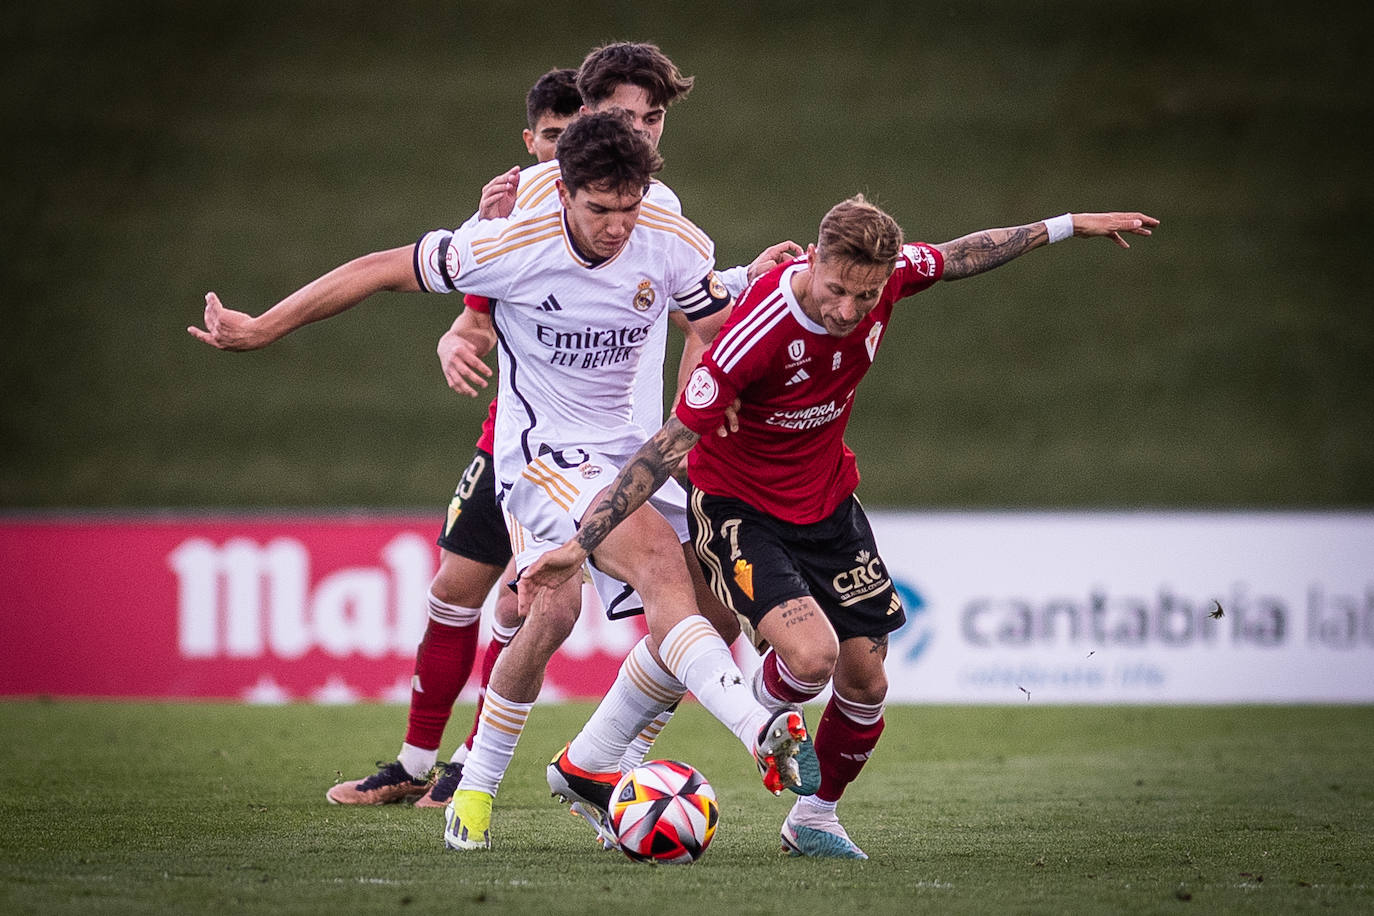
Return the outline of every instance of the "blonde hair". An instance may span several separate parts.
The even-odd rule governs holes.
[[[880,265],[891,267],[898,257],[904,241],[903,231],[893,218],[881,209],[867,201],[862,194],[857,194],[831,208],[821,222],[817,247],[819,260],[829,261],[839,260],[857,264]]]

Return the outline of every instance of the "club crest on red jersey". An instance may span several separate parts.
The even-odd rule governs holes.
[[[874,361],[877,348],[879,344],[884,325],[882,321],[874,323],[866,338],[865,343],[870,362]]]

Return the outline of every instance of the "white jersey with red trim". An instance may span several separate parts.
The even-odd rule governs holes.
[[[942,275],[943,261],[939,251],[925,244],[907,244],[876,305],[854,331],[842,338],[833,337],[803,312],[790,283],[806,262],[798,260],[774,269],[751,285],[693,374],[675,410],[677,418],[702,437],[689,455],[689,475],[694,487],[710,494],[738,499],[785,521],[806,525],[827,517],[852,494],[860,478],[853,453],[842,441],[857,386],[872,364],[890,320],[894,302],[931,286]],[[739,430],[723,438],[712,434],[721,425],[725,409],[739,398]]]
[[[655,202],[672,192],[655,182],[626,245],[616,256],[599,263],[587,259],[574,245],[550,177],[557,163],[545,163],[522,172],[522,193],[537,193],[537,179],[544,177],[551,192],[505,219],[472,221],[455,230],[438,230],[425,234],[415,246],[415,270],[422,289],[435,292],[463,291],[493,299],[492,314],[498,337],[500,379],[494,455],[498,479],[508,487],[532,458],[553,451],[585,449],[610,456],[629,456],[655,427],[646,429],[635,409],[637,381],[647,350],[657,359],[655,371],[642,379],[661,385],[662,331],[670,304],[695,321],[726,307],[730,298],[714,274],[714,245],[708,236],[678,213]],[[662,415],[660,386],[655,413]]]

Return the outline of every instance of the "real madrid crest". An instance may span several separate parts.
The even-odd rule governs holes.
[[[645,279],[640,282],[632,304],[636,310],[642,312],[647,310],[655,303],[656,295],[651,284],[651,280]]]
[[[717,299],[723,299],[728,298],[728,292],[714,270],[709,274],[709,292],[712,298]]]

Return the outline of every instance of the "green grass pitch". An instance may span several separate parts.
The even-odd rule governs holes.
[[[1370,912],[1374,902],[1374,707],[893,707],[879,749],[840,809],[850,832],[872,857],[867,863],[789,859],[778,850],[777,830],[789,802],[763,793],[742,748],[697,705],[685,706],[661,738],[657,755],[688,760],[708,775],[721,798],[722,821],[714,843],[696,866],[653,868],[598,850],[585,827],[546,794],[542,764],[589,714],[584,703],[537,708],[498,801],[491,852],[456,854],[441,848],[441,812],[396,806],[360,809],[329,806],[323,793],[336,779],[359,777],[396,752],[404,728],[404,708],[7,701],[0,705],[0,912],[240,912],[830,914],[845,912],[1187,913]],[[458,707],[453,731],[470,721],[471,707]]]

